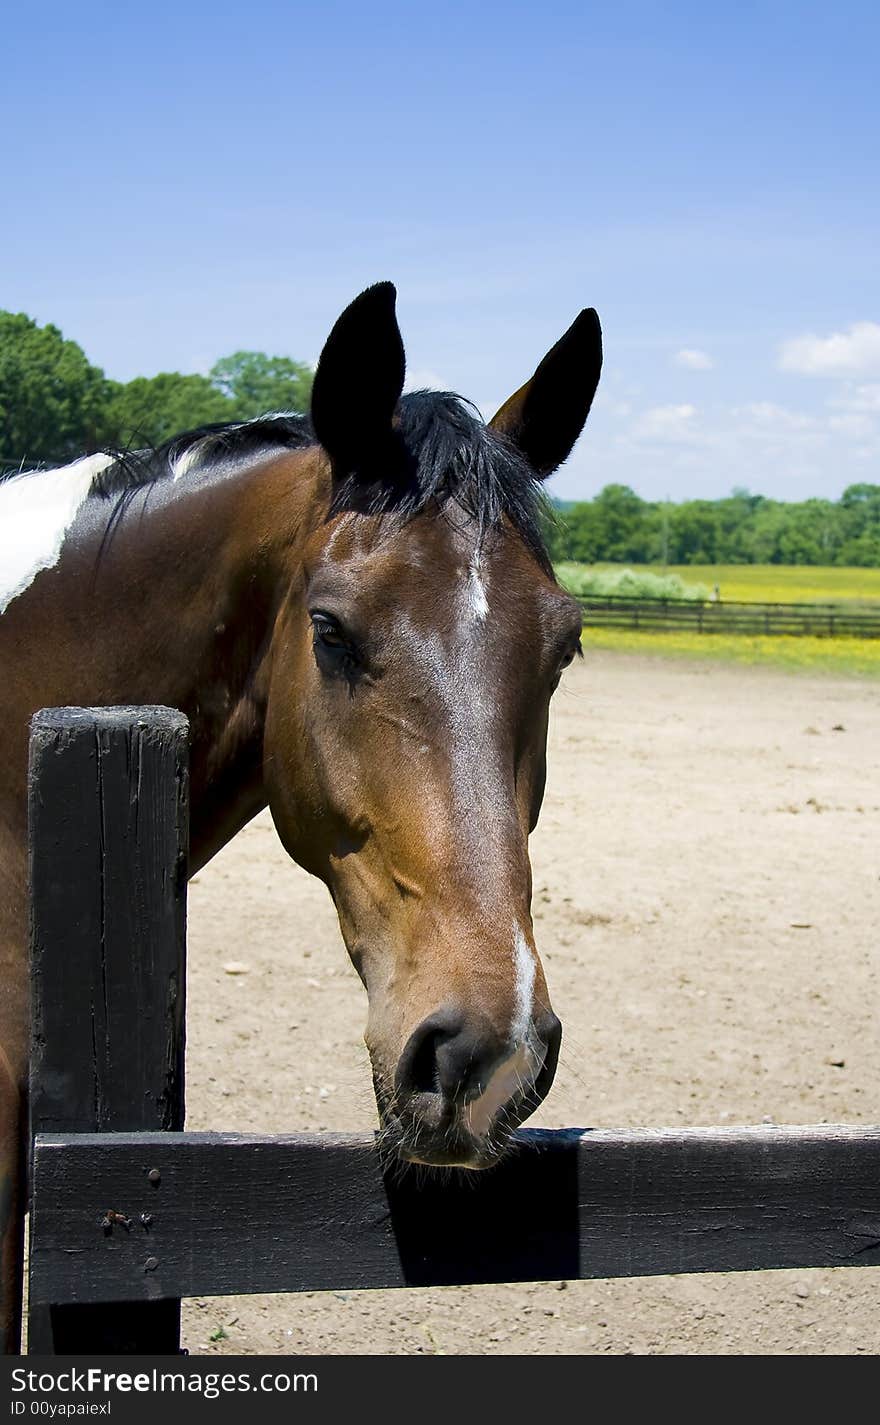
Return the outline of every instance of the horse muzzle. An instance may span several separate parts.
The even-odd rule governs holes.
[[[467,1018],[451,1006],[434,1012],[410,1035],[396,1070],[394,1096],[383,1112],[383,1141],[399,1160],[439,1167],[486,1168],[498,1162],[508,1149],[513,1130],[539,1106],[553,1082],[561,1039],[561,1023],[550,1010],[531,1022],[517,1043],[501,1037],[487,1022]]]

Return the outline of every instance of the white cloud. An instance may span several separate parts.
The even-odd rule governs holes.
[[[674,359],[676,365],[692,371],[708,371],[714,367],[714,362],[711,356],[703,350],[691,348],[683,348],[676,353]]]
[[[846,332],[837,332],[825,337],[808,334],[786,341],[780,349],[779,364],[781,369],[808,375],[831,376],[854,376],[880,373],[880,324],[868,321],[854,323]]]
[[[848,411],[859,413],[880,413],[880,384],[864,384],[856,386],[849,386],[839,395],[829,400],[829,405]]]
[[[852,411],[820,402],[815,413],[767,400],[739,404],[659,405],[640,409],[630,420],[588,431],[560,476],[554,490],[563,498],[586,498],[604,484],[616,482],[630,485],[646,499],[720,498],[738,485],[774,498],[797,500],[815,496],[837,499],[845,485],[871,476],[864,473],[880,459],[880,420],[870,412]]]
[[[635,422],[632,433],[637,440],[668,443],[691,442],[695,437],[694,419],[697,413],[696,407],[691,404],[657,406],[647,409]]]
[[[756,428],[761,434],[784,433],[814,429],[817,425],[815,418],[802,412],[792,410],[775,403],[774,402],[753,402],[734,409],[733,415],[744,423],[746,430],[750,426]]]
[[[853,411],[830,417],[828,424],[831,430],[854,438],[869,439],[875,435],[875,424],[870,415]]]

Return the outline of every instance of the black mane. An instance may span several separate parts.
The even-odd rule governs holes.
[[[506,514],[541,567],[552,576],[552,568],[541,527],[550,510],[539,479],[518,449],[484,423],[475,407],[455,393],[424,390],[403,395],[398,406],[396,425],[404,456],[399,479],[368,484],[354,475],[342,483],[334,499],[334,509],[354,508],[377,514],[390,514],[404,522],[432,508],[441,509],[452,502],[476,523],[480,541]]]
[[[518,450],[483,422],[474,406],[452,392],[419,391],[402,396],[396,416],[397,448],[403,455],[401,478],[371,483],[354,475],[342,481],[334,499],[334,510],[353,507],[370,513],[393,515],[403,523],[428,510],[454,504],[476,523],[480,540],[507,515],[542,568],[552,573],[541,527],[549,507],[537,477]],[[177,436],[152,449],[108,451],[113,461],[94,477],[92,495],[105,499],[121,497],[123,506],[138,488],[170,478],[183,460],[193,473],[279,451],[302,449],[316,442],[309,418],[293,414],[274,414],[243,422],[206,425]]]
[[[94,494],[108,498],[170,476],[183,458],[190,455],[192,469],[202,470],[227,461],[235,462],[277,450],[300,449],[314,443],[314,437],[308,417],[278,413],[243,422],[208,424],[172,438],[157,447],[145,450],[113,450],[114,461],[95,477],[92,489]]]

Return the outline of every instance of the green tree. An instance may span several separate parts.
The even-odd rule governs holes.
[[[764,502],[764,497],[750,494],[744,487],[735,487],[729,497],[716,502],[718,524],[716,556],[719,563],[738,564],[750,563],[752,559],[750,541],[755,513]]]
[[[670,513],[670,562],[679,564],[715,563],[718,526],[717,510],[711,502],[700,500],[689,500],[673,507]]]
[[[599,552],[601,545],[598,519],[594,502],[575,503],[557,514],[549,546],[553,559],[591,563],[600,558]]]
[[[558,509],[548,534],[551,557],[556,561],[634,563],[666,562],[682,564],[725,563],[757,563],[880,567],[880,486],[863,483],[848,487],[837,503],[817,497],[798,502],[773,501],[737,487],[724,500],[689,500],[676,504],[643,502],[628,486],[608,485],[590,501],[570,503]]]
[[[108,388],[103,371],[89,363],[81,348],[74,341],[66,340],[59,329],[50,323],[42,327],[24,313],[0,312],[0,461],[5,464],[63,463],[96,446],[100,439]]]
[[[282,356],[269,356],[261,352],[239,351],[221,359],[211,368],[210,379],[213,385],[228,398],[234,407],[237,419],[249,419],[271,412],[308,412],[313,376],[311,368],[304,363]]]
[[[848,486],[844,491],[839,502],[839,526],[841,543],[836,558],[838,564],[868,567],[880,567],[880,486],[864,483]]]
[[[649,517],[653,508],[639,497],[630,487],[618,483],[604,486],[593,502],[597,520],[596,537],[599,548],[604,551],[596,557],[616,562],[642,562],[650,558],[651,533]]]
[[[150,377],[138,377],[124,384],[114,383],[109,390],[104,419],[103,441],[111,446],[136,447],[157,446],[169,438],[202,425],[236,420],[238,413],[232,402],[203,375],[169,372]]]

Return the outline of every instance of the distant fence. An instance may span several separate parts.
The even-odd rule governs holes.
[[[880,606],[861,608],[838,604],[802,603],[770,603],[672,599],[668,598],[630,598],[619,596],[579,596],[578,601],[583,609],[585,626],[657,631],[683,631],[714,634],[880,638]]]

